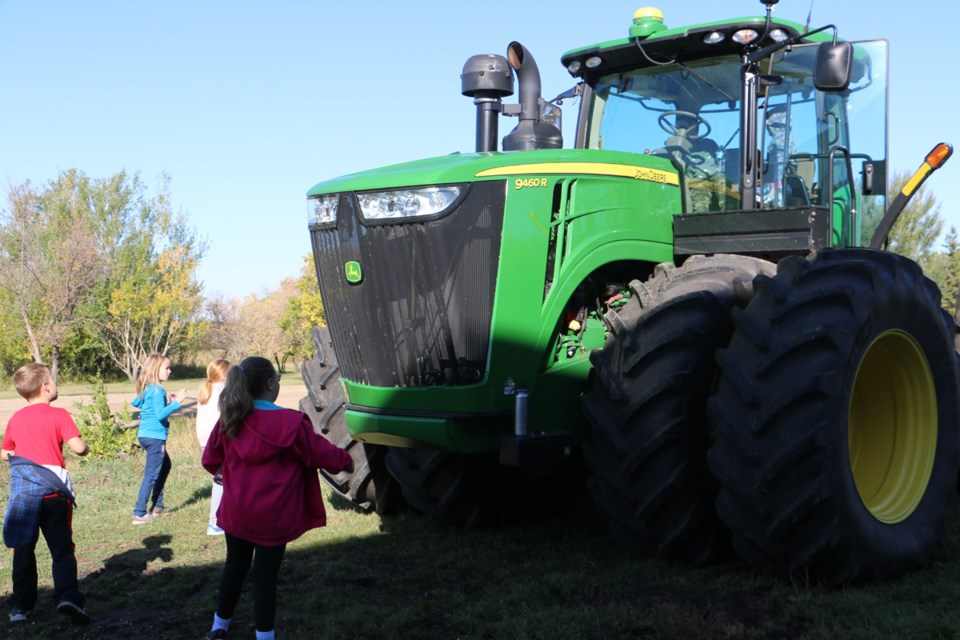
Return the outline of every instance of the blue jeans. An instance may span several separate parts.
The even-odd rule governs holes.
[[[146,452],[146,459],[143,479],[140,487],[136,504],[133,513],[138,516],[144,516],[147,512],[147,501],[152,498],[152,508],[163,508],[163,492],[165,483],[171,468],[171,461],[166,451],[166,441],[152,438],[139,438],[139,442]]]

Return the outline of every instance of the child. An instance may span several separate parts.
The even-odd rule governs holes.
[[[169,416],[179,409],[187,397],[186,390],[182,389],[169,400],[161,383],[169,379],[171,369],[169,359],[159,354],[154,353],[147,357],[137,383],[137,396],[131,403],[140,410],[140,421],[137,437],[146,454],[145,469],[133,515],[132,524],[139,525],[151,522],[159,515],[169,515],[169,510],[164,507],[163,496],[164,486],[171,467],[171,462],[165,448],[169,426]],[[152,508],[147,510],[147,501],[151,499]]]
[[[43,364],[31,363],[15,371],[14,383],[18,392],[27,402],[27,406],[17,411],[9,420],[0,449],[0,458],[10,462],[11,479],[9,503],[3,527],[4,544],[14,549],[12,570],[13,592],[8,601],[11,622],[24,622],[36,602],[38,581],[35,547],[41,530],[51,554],[54,586],[53,596],[59,612],[79,623],[88,623],[91,619],[84,609],[85,598],[79,589],[75,548],[72,538],[72,509],[75,502],[62,451],[64,441],[79,456],[87,455],[88,448],[67,410],[50,406],[58,398],[58,388],[49,370]]]
[[[279,394],[279,378],[270,361],[261,357],[248,357],[238,366],[230,366],[219,404],[221,417],[203,452],[202,464],[212,474],[222,469],[223,493],[217,522],[225,531],[227,554],[219,588],[217,607],[212,628],[207,637],[212,640],[225,639],[246,575],[253,563],[254,614],[257,640],[273,640],[276,597],[276,581],[286,545],[310,529],[325,526],[325,511],[316,468],[335,473],[354,468],[349,454],[315,433],[309,419],[301,412],[281,408],[274,404]]]
[[[197,395],[198,404],[196,420],[196,430],[202,452],[220,415],[218,404],[221,393],[224,387],[227,371],[230,365],[229,361],[222,359],[217,359],[208,364],[206,372],[206,379],[202,384]],[[223,490],[221,484],[215,479],[212,485],[211,500],[208,523],[205,533],[210,536],[223,535],[224,531],[217,524],[216,516]]]

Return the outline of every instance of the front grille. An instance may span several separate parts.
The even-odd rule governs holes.
[[[415,387],[476,384],[485,376],[496,274],[500,251],[505,191],[503,181],[473,183],[454,211],[440,219],[425,222],[369,226],[362,223],[353,193],[341,194],[337,227],[310,232],[325,311],[343,377],[359,383],[389,387]],[[360,262],[363,278],[359,284],[350,284],[344,275],[347,261]]]

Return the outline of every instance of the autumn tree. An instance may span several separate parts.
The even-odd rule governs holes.
[[[241,338],[239,334],[240,318],[239,308],[240,304],[238,300],[221,296],[215,296],[205,300],[202,315],[204,327],[198,348],[203,351],[208,352],[215,358],[223,358],[234,361],[243,356]]]
[[[98,191],[104,188],[103,181],[92,181],[80,172],[68,169],[38,192],[28,181],[11,189],[8,196],[9,207],[0,221],[0,285],[13,302],[19,321],[25,332],[30,355],[35,362],[48,361],[55,378],[59,370],[62,344],[82,320],[78,311],[107,271],[108,261],[102,250],[97,221],[104,213]]]
[[[138,176],[123,182],[125,197],[114,218],[104,221],[105,247],[110,256],[110,270],[97,289],[95,303],[89,307],[87,329],[98,337],[111,361],[131,380],[135,380],[145,357],[154,352],[167,354],[174,350],[185,350],[196,344],[203,332],[203,322],[198,318],[202,305],[201,285],[196,278],[196,271],[205,248],[182,214],[174,213],[170,204],[168,177],[163,176],[157,197],[148,198]]]
[[[280,326],[289,355],[296,361],[307,359],[312,355],[314,348],[311,338],[313,327],[326,324],[325,315],[312,255],[307,255],[296,283],[297,293],[289,301]]]
[[[285,313],[290,299],[297,295],[297,281],[293,278],[285,278],[276,290],[262,295],[250,295],[242,301],[239,311],[239,333],[241,344],[245,345],[246,351],[245,355],[256,354],[274,360],[279,370],[283,369],[285,362],[290,354],[281,325]]]

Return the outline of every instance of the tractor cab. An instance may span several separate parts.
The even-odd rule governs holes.
[[[777,258],[781,253],[827,246],[860,246],[867,243],[885,208],[887,51],[885,40],[840,47],[822,28],[811,32],[801,25],[770,18],[747,18],[670,30],[657,9],[638,10],[629,38],[571,51],[562,57],[569,72],[583,82],[576,147],[623,151],[667,158],[679,173],[683,190],[682,210],[675,223],[679,254],[728,251]],[[771,224],[780,225],[773,247],[757,237],[773,230]],[[803,226],[789,248],[781,232]],[[712,235],[708,228],[723,226],[726,232]],[[705,219],[703,214],[729,214]],[[775,216],[762,216],[763,212],[782,212]]]

